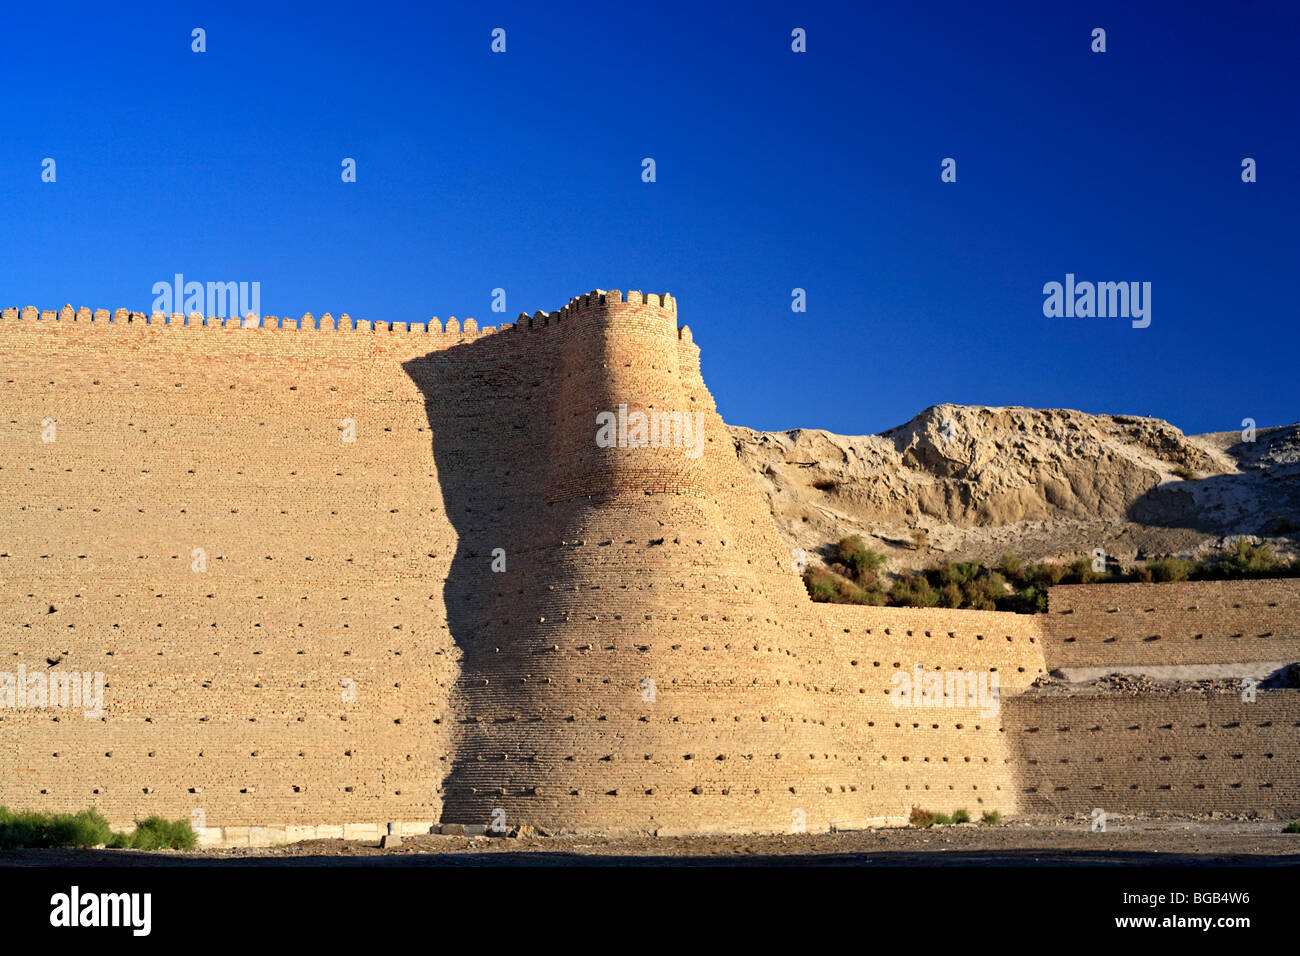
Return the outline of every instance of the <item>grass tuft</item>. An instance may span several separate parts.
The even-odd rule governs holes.
[[[923,810],[918,806],[913,805],[909,817],[909,823],[911,826],[924,829],[932,827],[936,821],[936,815],[931,812]]]

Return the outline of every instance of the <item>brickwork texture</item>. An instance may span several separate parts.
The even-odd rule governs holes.
[[[758,493],[738,466],[734,447],[701,376],[699,350],[670,296],[598,291],[498,328],[455,319],[389,325],[328,316],[224,323],[195,316],[6,309],[0,315],[0,678],[6,673],[102,673],[103,714],[49,706],[6,706],[0,686],[0,805],[69,812],[96,805],[117,825],[154,813],[226,829],[354,827],[392,821],[528,824],[562,830],[683,832],[827,830],[901,819],[913,804],[936,810],[1083,807],[1099,784],[1122,807],[1283,809],[1295,803],[1297,695],[1261,691],[1262,706],[1209,697],[1185,713],[1176,703],[1057,700],[1020,695],[1035,678],[1064,661],[1295,659],[1297,592],[1283,584],[1058,587],[1050,615],[812,605]],[[998,677],[1001,709],[899,701],[899,680],[920,673]],[[637,443],[636,413],[699,422],[698,442]],[[596,441],[598,414],[617,413],[633,426],[608,448]],[[1235,733],[1266,719],[1266,733]]]

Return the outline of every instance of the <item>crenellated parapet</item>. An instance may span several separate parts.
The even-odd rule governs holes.
[[[149,314],[122,309],[112,310],[65,307],[57,311],[40,311],[31,305],[20,308],[10,307],[0,310],[0,324],[39,327],[39,323],[65,324],[103,328],[125,327],[181,330],[204,329],[334,332],[366,332],[396,335],[454,335],[464,338],[490,334],[498,330],[493,326],[480,327],[473,317],[462,321],[450,318],[445,325],[435,316],[425,321],[390,322],[355,319],[345,313],[336,318],[329,313],[322,314],[319,319],[312,313],[304,313],[300,318],[250,315],[243,317],[208,317],[199,312],[166,314],[159,311]]]
[[[120,308],[113,311],[66,305],[61,310],[37,310],[33,305],[0,309],[0,323],[65,323],[98,327],[154,327],[172,329],[230,329],[271,331],[366,332],[389,335],[426,335],[471,338],[502,332],[530,332],[548,328],[571,327],[598,314],[605,320],[636,316],[656,316],[663,331],[691,344],[693,340],[689,327],[676,326],[677,304],[672,295],[613,290],[594,290],[571,299],[561,309],[549,312],[520,313],[516,322],[482,327],[475,318],[448,318],[445,323],[435,316],[423,321],[389,322],[355,319],[344,313],[337,320],[328,312],[318,319],[309,311],[298,318],[272,316],[210,317],[198,312],[149,314]]]

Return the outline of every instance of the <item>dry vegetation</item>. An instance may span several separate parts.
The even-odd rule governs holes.
[[[867,547],[859,536],[844,537],[831,550],[829,567],[811,568],[803,576],[811,598],[819,602],[916,607],[935,607],[1009,611],[1021,613],[1045,613],[1048,587],[1059,584],[1122,582],[1163,582],[1300,576],[1300,559],[1280,559],[1269,547],[1238,539],[1228,550],[1210,559],[1197,561],[1171,556],[1135,563],[1127,569],[1108,563],[1105,571],[1096,571],[1090,558],[1081,558],[1069,564],[1054,562],[1029,562],[1013,555],[1004,555],[995,568],[979,562],[943,562],[929,568],[892,575],[885,572],[885,555]]]

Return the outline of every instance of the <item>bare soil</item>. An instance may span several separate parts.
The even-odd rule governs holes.
[[[153,852],[93,850],[26,850],[0,855],[0,866],[566,866],[784,865],[804,866],[1115,866],[1300,865],[1300,834],[1285,834],[1283,821],[1227,819],[1110,819],[1106,832],[1092,832],[1088,818],[1026,819],[999,825],[970,824],[920,829],[897,827],[836,833],[753,836],[633,837],[560,836],[515,838],[434,836],[408,837],[400,847],[382,849],[376,844],[326,839],[272,848],[241,848]]]
[[[1089,680],[1066,681],[1052,675],[1039,676],[1023,693],[1029,696],[1092,696],[1121,697],[1187,695],[1221,695],[1238,696],[1243,692],[1240,678],[1207,678],[1195,680],[1161,680],[1142,674],[1117,672]],[[1290,663],[1272,669],[1272,673],[1258,684],[1257,689],[1264,692],[1300,687],[1300,664]]]

